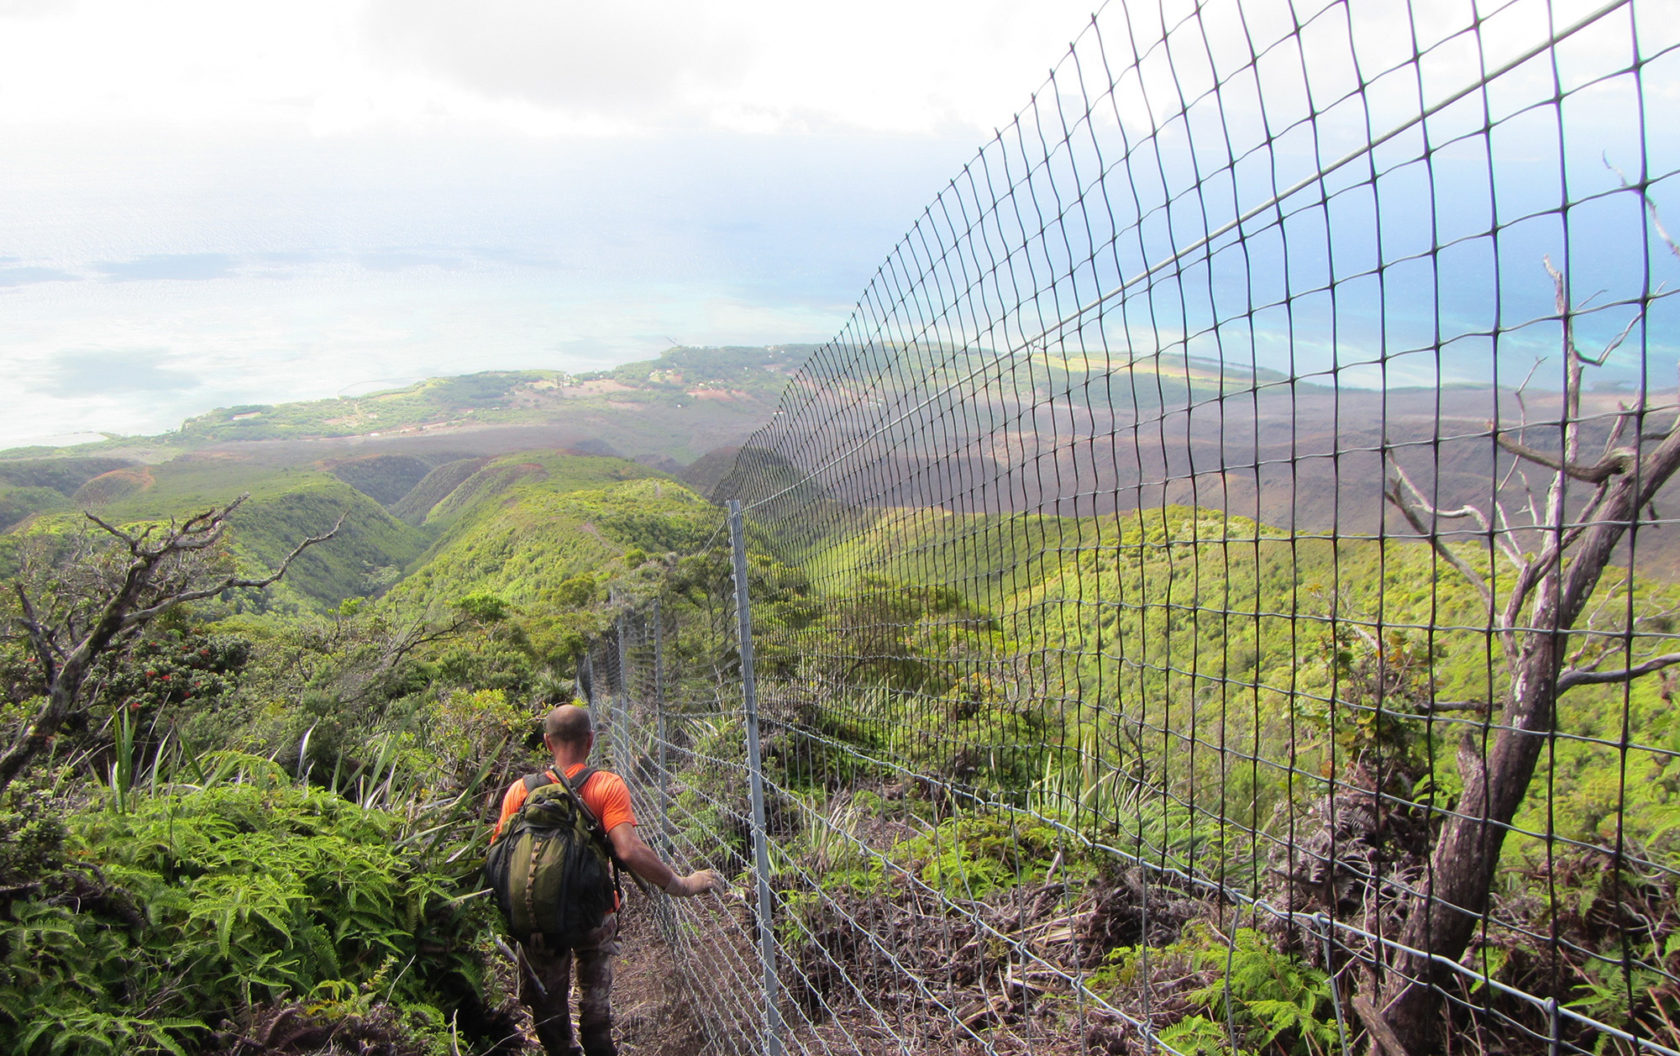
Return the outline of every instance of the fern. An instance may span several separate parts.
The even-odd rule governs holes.
[[[1331,999],[1328,977],[1276,948],[1257,930],[1238,929],[1227,946],[1207,946],[1195,956],[1199,967],[1219,969],[1224,973],[1212,983],[1192,993],[1191,998],[1222,1020],[1227,1018],[1239,1028],[1243,1048],[1315,1056],[1329,1051],[1340,1038],[1330,1007]]]
[[[98,890],[94,898],[15,900],[0,929],[0,1050],[32,1056],[61,1052],[185,1053],[206,1024],[240,1017],[247,1009],[341,984],[380,1000],[438,1010],[477,992],[481,973],[470,938],[484,923],[478,900],[462,900],[457,877],[434,872],[430,855],[452,849],[447,841],[430,852],[403,840],[403,819],[360,808],[328,793],[277,782],[266,761],[228,758],[216,767],[255,779],[148,795],[135,785],[123,811],[98,809],[69,818],[68,861],[100,862],[98,873],[68,872],[48,881]]]

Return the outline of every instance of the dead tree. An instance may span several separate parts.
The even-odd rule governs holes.
[[[1564,277],[1547,260],[1562,324],[1565,385],[1557,454],[1526,443],[1523,426],[1511,433],[1494,426],[1492,439],[1512,460],[1511,473],[1543,472],[1545,494],[1531,497],[1521,521],[1513,521],[1497,496],[1488,508],[1438,509],[1390,455],[1386,497],[1416,533],[1428,539],[1437,553],[1478,591],[1509,678],[1502,702],[1488,702],[1488,723],[1465,736],[1457,755],[1464,792],[1433,844],[1427,880],[1411,898],[1399,945],[1421,953],[1398,952],[1390,964],[1379,1011],[1360,1001],[1374,1034],[1415,1054],[1438,1050],[1440,962],[1460,959],[1486,910],[1506,833],[1519,809],[1556,720],[1558,698],[1570,689],[1589,684],[1624,683],[1680,662],[1680,653],[1633,657],[1631,631],[1611,640],[1595,638],[1571,652],[1570,641],[1620,543],[1680,466],[1680,424],[1671,408],[1652,409],[1644,393],[1610,420],[1609,433],[1595,459],[1584,452],[1581,394],[1584,366],[1601,364],[1640,320],[1639,314],[1597,358],[1578,351]],[[1515,577],[1495,579],[1442,539],[1440,523],[1453,520],[1471,521]]]
[[[229,589],[266,587],[280,580],[295,559],[308,548],[332,538],[342,525],[343,517],[329,532],[300,541],[273,572],[260,578],[241,577],[209,561],[225,534],[231,516],[249,496],[242,496],[224,506],[200,513],[164,528],[155,525],[135,531],[121,529],[87,512],[87,519],[112,538],[102,561],[90,556],[84,563],[85,581],[75,586],[61,581],[57,590],[31,591],[21,578],[14,584],[19,608],[13,633],[22,638],[40,668],[45,690],[40,706],[17,741],[0,756],[0,791],[4,790],[45,747],[79,705],[86,681],[99,655],[135,637],[150,621],[177,605],[218,595]]]

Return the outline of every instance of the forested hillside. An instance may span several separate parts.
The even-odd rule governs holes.
[[[1416,540],[1292,538],[1277,528],[1211,509],[1173,506],[1117,517],[987,517],[875,511],[867,528],[809,556],[807,569],[846,590],[880,595],[892,588],[868,579],[890,569],[891,583],[955,594],[977,613],[1014,615],[997,623],[1014,653],[1067,657],[1040,675],[1039,696],[1063,702],[1052,741],[1073,745],[1109,740],[1105,769],[1145,765],[1180,803],[1262,819],[1272,817],[1289,788],[1243,761],[1290,756],[1301,769],[1329,777],[1374,749],[1418,781],[1426,772],[1438,784],[1429,795],[1446,802],[1458,793],[1454,741],[1443,734],[1429,743],[1406,730],[1437,701],[1493,701],[1509,693],[1509,676],[1476,623],[1482,606],[1470,582]],[[1616,745],[1623,725],[1648,744],[1680,744],[1669,681],[1650,679],[1624,686],[1585,686],[1574,692],[1518,827],[1583,842],[1620,838],[1680,854],[1680,801],[1664,755],[1624,754]],[[1680,585],[1645,579],[1630,589],[1646,619],[1631,644],[1637,655],[1660,647],[1680,606]],[[1153,744],[1125,743],[1097,725],[1112,700],[1123,702],[1128,724],[1154,732]],[[936,638],[899,641],[881,651],[944,666],[953,654]],[[1378,697],[1386,717],[1344,701]],[[1486,567],[1487,553],[1466,545],[1465,560]],[[1609,626],[1618,614],[1600,610],[1588,626]]]
[[[570,700],[578,651],[620,605],[658,590],[683,550],[712,525],[712,508],[680,482],[624,459],[538,451],[482,460],[403,521],[366,493],[407,478],[381,495],[391,508],[433,474],[391,464],[346,484],[340,467],[277,467],[199,454],[135,469],[69,461],[62,484],[110,527],[155,543],[193,516],[247,491],[216,547],[176,562],[186,579],[275,568],[302,538],[338,531],[298,556],[280,582],[170,607],[115,641],[97,661],[54,738],[0,794],[0,1044],[7,1052],[165,1052],[332,1051],[441,1052],[517,1047],[508,969],[492,944],[488,909],[476,890],[488,795],[531,764],[540,702]],[[81,513],[40,513],[4,536],[7,635],[0,643],[0,740],[12,745],[38,715],[61,657],[41,650],[29,626],[77,635],[77,601],[114,590],[122,543]],[[134,487],[89,491],[113,473],[131,475]]]

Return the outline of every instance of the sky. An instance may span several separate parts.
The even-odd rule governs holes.
[[[1085,235],[1135,252],[1090,255],[1041,239],[1033,252],[1071,278],[1014,314],[1044,319],[1100,290],[1133,291],[1071,332],[1084,347],[1220,355],[1229,337],[1271,366],[1355,384],[1432,384],[1483,378],[1496,358],[1517,375],[1556,346],[1548,258],[1598,305],[1579,332],[1602,345],[1628,324],[1646,290],[1680,280],[1623,177],[1645,175],[1651,200],[1680,218],[1680,82],[1680,0],[1350,0],[1173,0],[1102,8],[1102,35],[1084,33],[1098,0],[859,0],[836,6],[741,0],[601,4],[562,0],[0,1],[0,447],[164,431],[215,407],[366,393],[436,376],[491,369],[591,370],[654,356],[672,346],[824,343],[843,330],[894,250],[939,234],[933,215],[961,205],[964,166],[1008,167],[1011,121],[1055,144],[1069,105],[1106,69],[1117,87],[1088,126],[1017,184],[1019,216],[1065,200],[1075,168],[1089,185],[1095,142],[1149,144],[1092,199]],[[1600,373],[1616,383],[1673,370],[1680,301],[1664,298]],[[953,335],[1009,350],[1044,337],[1007,328]],[[1197,254],[1196,236],[1255,206],[1259,216]],[[1269,206],[1279,189],[1350,157],[1317,185]],[[1565,42],[1535,60],[1522,57],[1557,31]],[[1192,246],[1177,269],[1151,270]],[[1452,101],[1480,77],[1488,89]]]
[[[1091,17],[1092,0],[855,2],[826,6],[750,1],[600,4],[553,0],[290,0],[274,3],[0,0],[0,370],[0,446],[62,441],[95,432],[155,434],[216,406],[343,395],[480,369],[591,369],[656,355],[669,346],[822,342],[837,333],[865,284],[935,191],[1018,108]]]

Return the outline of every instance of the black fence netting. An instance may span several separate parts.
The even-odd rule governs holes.
[[[1676,392],[1679,257],[1659,207],[1680,198],[1680,11],[1665,2],[1209,3],[1110,4],[1094,17],[1022,112],[968,162],[892,251],[838,337],[815,353],[721,487],[741,526],[677,561],[659,601],[627,606],[617,641],[599,642],[591,665],[612,706],[613,744],[672,855],[735,876],[739,897],[665,912],[690,1002],[716,1052],[1676,1052],[1680,1045],[1680,722],[1671,698],[1680,655],[1680,543],[1668,481],[1680,464]],[[752,630],[742,650],[736,583]]]

